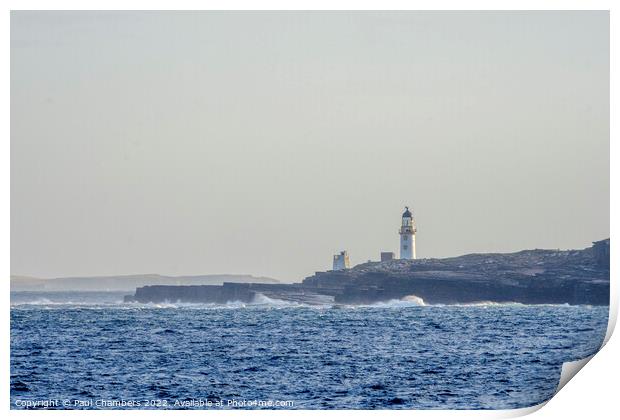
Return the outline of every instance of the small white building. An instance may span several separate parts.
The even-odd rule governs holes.
[[[350,267],[350,261],[348,251],[344,250],[339,253],[340,254],[335,254],[333,257],[333,270],[335,271],[349,269]]]
[[[416,259],[416,248],[415,237],[417,229],[411,212],[408,207],[405,207],[405,211],[402,215],[402,223],[399,231],[400,237],[400,259]]]

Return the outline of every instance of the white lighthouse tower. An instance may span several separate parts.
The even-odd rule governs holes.
[[[415,235],[417,230],[413,218],[414,217],[407,206],[402,216],[402,224],[399,231],[400,237],[400,259],[416,259],[416,252]]]

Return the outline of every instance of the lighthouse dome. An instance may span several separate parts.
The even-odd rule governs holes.
[[[403,218],[408,217],[408,218],[412,218],[412,213],[410,212],[408,207],[404,208],[406,209],[402,216]]]

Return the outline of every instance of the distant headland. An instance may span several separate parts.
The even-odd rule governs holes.
[[[299,283],[287,284],[243,283],[225,283],[221,285],[177,286],[156,285],[137,288],[135,294],[124,297],[126,302],[178,302],[225,303],[234,301],[251,302],[261,295],[271,298],[311,304],[329,302],[348,304],[366,304],[397,299],[418,298],[429,304],[453,304],[483,302],[514,302],[528,304],[608,305],[610,278],[610,239],[594,242],[592,247],[580,250],[526,250],[514,253],[501,253],[471,254],[453,258],[433,259],[403,259],[361,264],[349,269],[318,272]]]
[[[232,283],[227,281],[221,285],[196,285],[192,286],[152,285],[137,288],[134,295],[125,296],[126,302],[200,302],[204,303],[251,302],[261,295],[269,298],[306,303],[323,303],[366,304],[397,299],[421,299],[427,303],[451,304],[487,301],[500,302],[518,302],[526,304],[576,304],[609,305],[609,283],[610,239],[594,242],[592,247],[581,250],[529,250],[513,253],[472,254],[454,258],[434,259],[416,259],[416,224],[411,210],[405,206],[398,232],[400,239],[400,259],[395,259],[394,253],[381,251],[381,262],[370,262],[350,268],[349,254],[345,250],[333,256],[333,270],[325,272],[317,272],[300,283],[286,284],[267,284],[263,282]]]
[[[223,274],[176,276],[167,276],[156,274],[138,274],[134,275],[101,276],[91,277],[67,277],[46,279],[33,277],[11,275],[11,291],[49,292],[66,291],[130,291],[142,286],[149,285],[220,285],[226,282],[256,282],[276,284],[280,281],[267,277],[258,277],[240,274]]]

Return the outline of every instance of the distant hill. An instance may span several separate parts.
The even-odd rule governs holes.
[[[130,291],[146,285],[220,285],[225,282],[240,283],[264,283],[277,284],[281,281],[267,277],[257,277],[249,275],[220,274],[208,275],[174,276],[164,276],[156,274],[139,274],[136,275],[102,276],[96,277],[74,277],[43,279],[31,277],[14,275],[11,276],[11,291]]]

